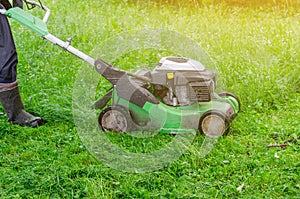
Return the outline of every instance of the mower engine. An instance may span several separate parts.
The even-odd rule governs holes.
[[[192,104],[196,102],[206,102],[211,101],[216,85],[215,77],[216,73],[212,71],[206,69],[200,62],[190,59],[178,57],[163,57],[160,61],[156,67],[151,73],[152,86],[154,84],[154,95],[160,97],[165,104],[173,106],[184,106]]]

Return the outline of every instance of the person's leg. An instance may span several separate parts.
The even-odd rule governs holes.
[[[23,126],[28,126],[35,127],[42,124],[43,120],[28,113],[24,109],[20,96],[18,88],[17,75],[17,70],[16,68],[18,61],[15,45],[7,18],[4,15],[0,14],[0,100],[6,112],[9,122]]]
[[[17,53],[12,35],[8,21],[5,15],[0,14],[0,83],[11,83],[16,81],[16,77],[17,73],[16,67],[18,63]]]

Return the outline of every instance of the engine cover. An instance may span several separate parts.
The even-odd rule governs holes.
[[[211,96],[214,91],[216,85],[215,81],[216,73],[205,68],[200,62],[190,59],[178,57],[163,57],[160,61],[156,67],[151,73],[152,84],[158,86],[155,86],[156,92],[161,93],[164,88],[166,91],[164,101],[167,104],[176,106],[178,105],[182,106],[191,104],[195,102],[206,102],[211,100]]]

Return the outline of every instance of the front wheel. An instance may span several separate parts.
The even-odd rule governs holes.
[[[221,112],[216,110],[212,110],[204,113],[201,117],[199,123],[199,128],[200,132],[211,138],[217,138],[227,133],[229,125],[229,121],[224,113]]]

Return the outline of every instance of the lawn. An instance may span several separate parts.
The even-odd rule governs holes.
[[[170,54],[197,57],[189,47],[190,42],[201,47],[210,57],[212,69],[218,72],[218,88],[237,94],[242,102],[242,111],[232,123],[229,134],[219,139],[211,152],[204,157],[200,157],[198,152],[204,139],[204,135],[197,135],[187,151],[171,163],[161,168],[142,173],[126,172],[111,167],[105,162],[98,161],[88,150],[78,133],[78,129],[73,117],[76,86],[81,77],[98,81],[96,95],[104,95],[110,84],[104,80],[83,61],[40,38],[31,31],[10,20],[19,56],[18,77],[22,98],[27,110],[48,120],[45,125],[35,129],[25,128],[8,124],[5,115],[0,115],[0,198],[243,198],[300,198],[300,193],[300,24],[300,7],[284,6],[260,6],[254,7],[228,6],[224,4],[204,5],[196,8],[192,2],[179,5],[175,3],[169,4],[164,1],[112,1],[104,0],[100,2],[95,0],[85,1],[70,0],[62,1],[42,0],[53,11],[47,28],[51,33],[64,40],[70,36],[73,40],[73,46],[94,57],[100,57],[123,69],[133,71],[142,66],[152,67],[161,57]],[[164,147],[173,137],[169,135],[158,135],[146,139],[142,139],[120,134],[108,133],[107,138],[125,150],[138,153],[147,153]],[[153,40],[153,29],[163,34],[164,42],[168,43],[167,48],[161,50]],[[135,42],[135,34],[141,43],[150,38],[151,43],[141,48],[123,50]],[[183,43],[176,43],[173,37],[181,38]],[[32,9],[31,13],[42,15],[40,11]],[[286,146],[278,147],[270,144],[280,144]],[[171,45],[181,47],[175,50]]]

